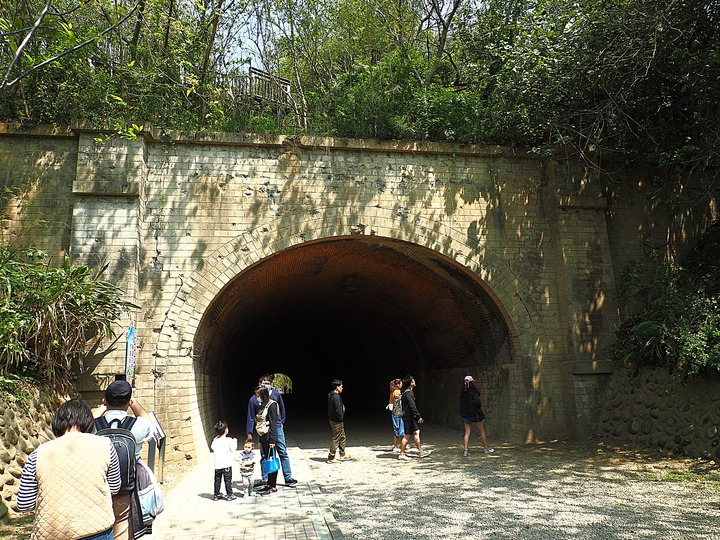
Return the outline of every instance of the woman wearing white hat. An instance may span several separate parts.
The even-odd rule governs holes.
[[[466,458],[469,455],[468,447],[473,423],[477,428],[484,446],[484,453],[489,454],[494,452],[494,449],[488,446],[483,420],[485,419],[485,415],[482,410],[479,392],[475,386],[473,376],[467,375],[464,380],[463,388],[460,397],[460,413],[464,426],[464,450],[463,454]]]

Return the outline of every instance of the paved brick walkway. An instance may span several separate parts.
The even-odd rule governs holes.
[[[199,464],[171,490],[165,494],[165,511],[156,519],[150,540],[188,540],[192,539],[213,540],[342,540],[343,536],[313,477],[308,462],[299,447],[289,447],[288,451],[292,462],[293,474],[300,482],[294,489],[278,484],[278,493],[267,497],[245,497],[230,501],[212,501],[213,464],[211,460]],[[233,484],[239,486],[239,477],[234,470]],[[282,483],[282,474],[278,480]]]

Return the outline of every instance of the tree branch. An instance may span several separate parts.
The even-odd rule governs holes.
[[[15,86],[20,81],[32,73],[62,58],[79,50],[103,37],[118,28],[132,16],[138,8],[139,2],[124,16],[120,20],[104,30],[99,34],[71,48],[45,60],[33,66],[20,74],[14,79],[9,81],[10,74],[13,68],[22,54],[22,50],[26,47],[30,39],[37,30],[49,10],[52,0],[48,0],[45,8],[36,22],[31,31],[18,49],[12,61],[0,86],[0,94]]]

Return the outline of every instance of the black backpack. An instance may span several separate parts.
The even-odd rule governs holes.
[[[100,417],[95,419],[96,435],[105,436],[110,438],[118,456],[121,476],[121,487],[119,493],[128,493],[135,490],[136,482],[136,471],[137,467],[136,454],[136,449],[137,445],[135,437],[132,433],[131,429],[135,422],[136,418],[128,416],[121,421],[117,419],[108,422],[105,417]]]

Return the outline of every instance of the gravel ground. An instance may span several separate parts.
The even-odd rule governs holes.
[[[332,466],[325,463],[331,428],[321,423],[285,426],[291,444],[301,448],[346,540],[439,539],[625,539],[648,538],[692,539],[720,539],[720,469],[712,462],[672,457],[663,452],[633,448],[601,439],[576,442],[555,441],[536,445],[515,445],[493,442],[495,454],[483,455],[474,432],[468,459],[462,456],[462,431],[427,424],[421,430],[425,448],[433,451],[429,457],[400,463],[391,451],[391,431],[379,422],[361,424],[347,420],[348,452],[356,459]],[[28,539],[33,518],[25,518],[0,527],[0,538],[12,540]],[[169,463],[164,474],[168,490],[193,466],[192,461]]]
[[[489,456],[482,453],[476,433],[471,440],[471,456],[462,457],[462,431],[427,425],[421,433],[425,448],[434,452],[427,458],[401,462],[390,452],[392,439],[380,426],[355,426],[347,421],[348,451],[356,460],[330,465],[325,462],[331,432],[305,429],[299,433],[288,426],[289,436],[304,450],[315,476],[347,540],[479,538],[548,539],[581,538],[602,539],[670,538],[675,539],[720,539],[720,472],[713,462],[674,458],[657,451],[642,451],[600,439],[577,442],[556,441],[537,445],[492,444],[497,451]]]

